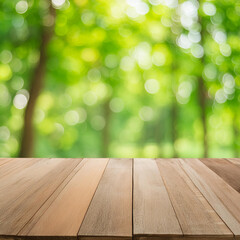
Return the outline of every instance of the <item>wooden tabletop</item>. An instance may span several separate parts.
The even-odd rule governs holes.
[[[117,159],[98,159],[90,158],[78,159],[74,158],[42,159],[30,158],[20,159],[14,158],[2,159],[0,161],[0,240],[7,239],[57,239],[102,240],[128,240],[132,239],[141,240],[182,240],[187,239],[194,240],[215,239],[220,240],[235,239],[240,240],[240,159]]]

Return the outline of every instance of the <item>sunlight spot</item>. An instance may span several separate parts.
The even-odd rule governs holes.
[[[138,63],[139,67],[146,70],[147,69],[151,68],[152,64],[152,62],[150,54],[151,48],[150,44],[146,42],[143,42],[141,43],[135,47],[133,55],[135,59]]]
[[[122,111],[124,107],[124,104],[121,98],[113,98],[110,102],[110,108],[112,111],[117,113]]]
[[[43,121],[45,117],[45,112],[41,109],[37,109],[35,110],[34,121],[37,123],[39,123]]]
[[[227,98],[226,94],[225,93],[222,89],[221,89],[217,91],[215,95],[215,100],[219,103],[221,104],[222,103],[226,102]]]
[[[220,45],[220,51],[222,55],[226,57],[230,56],[232,52],[231,49],[230,45],[229,45],[225,43],[224,43]]]
[[[77,111],[71,110],[67,112],[64,117],[65,121],[68,125],[76,125],[79,121],[79,116]]]
[[[24,14],[28,9],[28,5],[27,1],[22,0],[17,3],[15,8],[17,13],[22,14]]]
[[[142,119],[144,121],[150,121],[152,120],[154,116],[154,112],[152,108],[147,106],[145,106],[141,108],[139,112],[139,116],[141,120]]]
[[[192,84],[190,82],[186,81],[184,82],[183,82],[179,85],[178,89],[178,93],[181,97],[185,98],[189,98],[191,94],[192,90]]]
[[[219,30],[215,30],[213,33],[213,37],[216,42],[220,44],[224,43],[225,42],[226,42],[227,37],[225,32]]]
[[[77,110],[79,117],[79,123],[82,123],[86,121],[87,117],[87,113],[85,109],[83,108],[78,108]]]
[[[211,16],[215,15],[216,11],[216,8],[214,4],[207,2],[206,1],[203,5],[203,10],[206,15]]]
[[[58,135],[60,136],[64,134],[64,129],[63,125],[59,123],[55,123],[54,126],[55,124],[55,128]]]
[[[95,68],[91,69],[88,71],[88,72],[87,76],[89,80],[94,82],[95,81],[99,81],[101,78],[101,74],[99,70]]]
[[[177,91],[176,97],[177,101],[181,104],[185,104],[189,102],[189,98],[191,94],[192,90],[192,84],[190,82],[186,81],[185,81],[181,83],[178,88],[178,93]]]
[[[90,11],[87,11],[83,12],[83,13],[81,17],[82,22],[86,25],[89,26],[93,24],[94,24],[94,13]]]
[[[18,94],[14,97],[13,103],[14,105],[17,109],[22,109],[26,107],[28,100],[26,96],[24,94],[20,93]]]
[[[19,90],[23,87],[24,83],[24,81],[22,77],[16,76],[11,80],[11,87],[15,90]]]
[[[159,87],[159,82],[155,79],[149,79],[145,82],[144,86],[147,92],[151,94],[155,94],[159,91],[160,85]]]
[[[225,87],[230,88],[234,88],[235,84],[235,82],[234,78],[231,74],[227,73],[226,72],[223,76],[222,80]]]
[[[92,91],[88,91],[90,92],[86,92],[83,96],[83,100],[85,104],[90,106],[95,104],[97,102],[97,98],[96,94]]]
[[[0,140],[5,141],[7,141],[8,140],[10,136],[10,132],[8,128],[5,126],[1,126],[0,129]]]
[[[12,58],[12,53],[8,50],[3,50],[0,55],[0,59],[2,63],[6,64],[10,62],[11,62]]]
[[[216,79],[217,75],[217,68],[214,66],[216,65],[214,65],[210,63],[211,64],[207,64],[204,68],[204,73],[206,77],[210,80],[212,80]]]
[[[204,54],[204,50],[202,46],[199,44],[195,44],[191,46],[191,52],[194,57],[198,58],[202,58]]]
[[[189,17],[195,17],[197,16],[198,4],[197,2],[193,1],[187,1],[183,2],[180,6],[180,8],[181,14]]]
[[[117,67],[118,63],[118,61],[117,56],[113,54],[110,54],[106,56],[105,61],[105,65],[110,68],[114,68]]]
[[[52,3],[54,7],[58,9],[62,7],[64,5],[65,1],[66,0],[52,0]]]
[[[185,34],[181,34],[180,37],[177,38],[177,43],[181,48],[188,49],[190,48],[192,44],[187,35]]]
[[[120,64],[120,68],[125,71],[130,71],[134,68],[135,64],[135,63],[134,59],[128,56],[126,56],[122,58]]]
[[[196,43],[200,42],[201,38],[201,36],[200,32],[194,31],[189,31],[188,36],[188,38],[191,42]]]

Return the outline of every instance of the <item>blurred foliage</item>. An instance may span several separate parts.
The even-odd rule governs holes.
[[[44,89],[39,97],[35,111],[34,123],[36,135],[35,157],[172,157],[175,150],[178,157],[201,157],[203,153],[203,134],[198,95],[198,78],[203,78],[206,89],[206,109],[209,157],[228,157],[239,156],[240,138],[239,140],[240,116],[239,106],[240,98],[240,1],[232,0],[199,1],[193,0],[180,1],[172,0],[96,0],[53,0],[52,3],[44,0],[0,0],[0,157],[14,157],[18,155],[20,145],[22,128],[24,123],[23,116],[29,97],[29,87],[34,68],[39,60],[40,39],[42,26],[47,26],[52,23],[48,13],[49,4],[54,4],[57,12],[54,37],[48,47],[47,69]],[[171,110],[176,103],[177,113],[174,130],[172,127],[173,116]],[[171,139],[174,131],[177,139]]]

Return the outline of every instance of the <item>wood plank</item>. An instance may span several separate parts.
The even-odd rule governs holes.
[[[151,235],[152,238],[155,235],[177,235],[181,236],[182,232],[175,213],[167,192],[165,187],[157,165],[155,160],[151,159],[134,159],[134,188],[133,200],[134,198],[133,207],[133,215],[134,235]]]
[[[40,159],[38,158],[17,158],[10,161],[9,161],[5,164],[0,167],[0,180],[2,181],[3,178],[8,177],[6,178],[11,178],[11,176],[24,170],[25,171],[34,164],[40,161]]]
[[[213,171],[217,174],[223,179],[232,187],[237,191],[240,193],[240,164],[239,167],[230,162],[225,159],[221,158],[222,159],[216,158],[213,159],[207,158],[203,159],[200,159],[201,161]]]
[[[217,236],[200,236],[190,237],[186,236],[182,237],[164,236],[161,237],[151,236],[151,238],[147,237],[142,237],[142,236],[140,237],[134,237],[134,240],[186,240],[184,239],[189,240],[229,240],[229,238]],[[95,240],[99,240],[97,239],[92,239]],[[238,239],[233,239],[236,240],[240,240]]]
[[[0,158],[0,166],[1,166],[11,161],[12,160],[14,159],[12,158]]]
[[[77,237],[77,234],[83,219],[100,180],[108,162],[108,159],[84,159],[80,164],[76,173],[59,194],[51,204],[42,215],[33,227],[29,231],[29,226],[26,226],[23,231],[21,231],[19,235],[36,236],[54,236]],[[48,201],[46,204],[49,205]]]
[[[37,163],[22,171],[0,181],[0,235],[16,235],[42,205],[69,174],[79,163],[82,159],[40,159]]]
[[[77,166],[58,187],[54,192],[41,207],[34,215],[24,227],[18,234],[20,236],[28,235],[28,234],[30,231],[39,220],[41,217],[49,207],[55,200],[61,192],[67,185],[69,182],[83,166],[83,162],[85,162],[85,160],[83,160]]]
[[[193,237],[200,236],[206,236],[204,237],[212,236],[214,237],[219,236],[223,236],[226,238],[233,238],[233,234],[231,232],[224,223],[219,217],[209,204],[201,193],[186,174],[181,167],[177,159],[156,159],[157,163],[164,182],[167,189],[178,219],[183,232],[184,236],[189,236]]]
[[[240,194],[226,183],[223,179],[216,174],[207,167],[202,162],[197,159],[180,159],[182,166],[191,179],[201,192],[213,208],[234,234],[236,237],[240,238]]]
[[[104,239],[113,239],[121,237],[124,239],[128,239],[132,237],[132,159],[110,159],[109,163],[100,182],[80,229],[78,234],[80,239],[91,239],[94,237],[104,237]]]
[[[240,158],[227,158],[227,160],[238,166],[240,166]]]

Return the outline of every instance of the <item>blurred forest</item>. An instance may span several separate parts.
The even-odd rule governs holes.
[[[178,1],[174,0],[41,0],[0,0],[0,157],[172,157],[240,157],[240,107],[240,0],[217,0],[213,1],[195,0]]]

